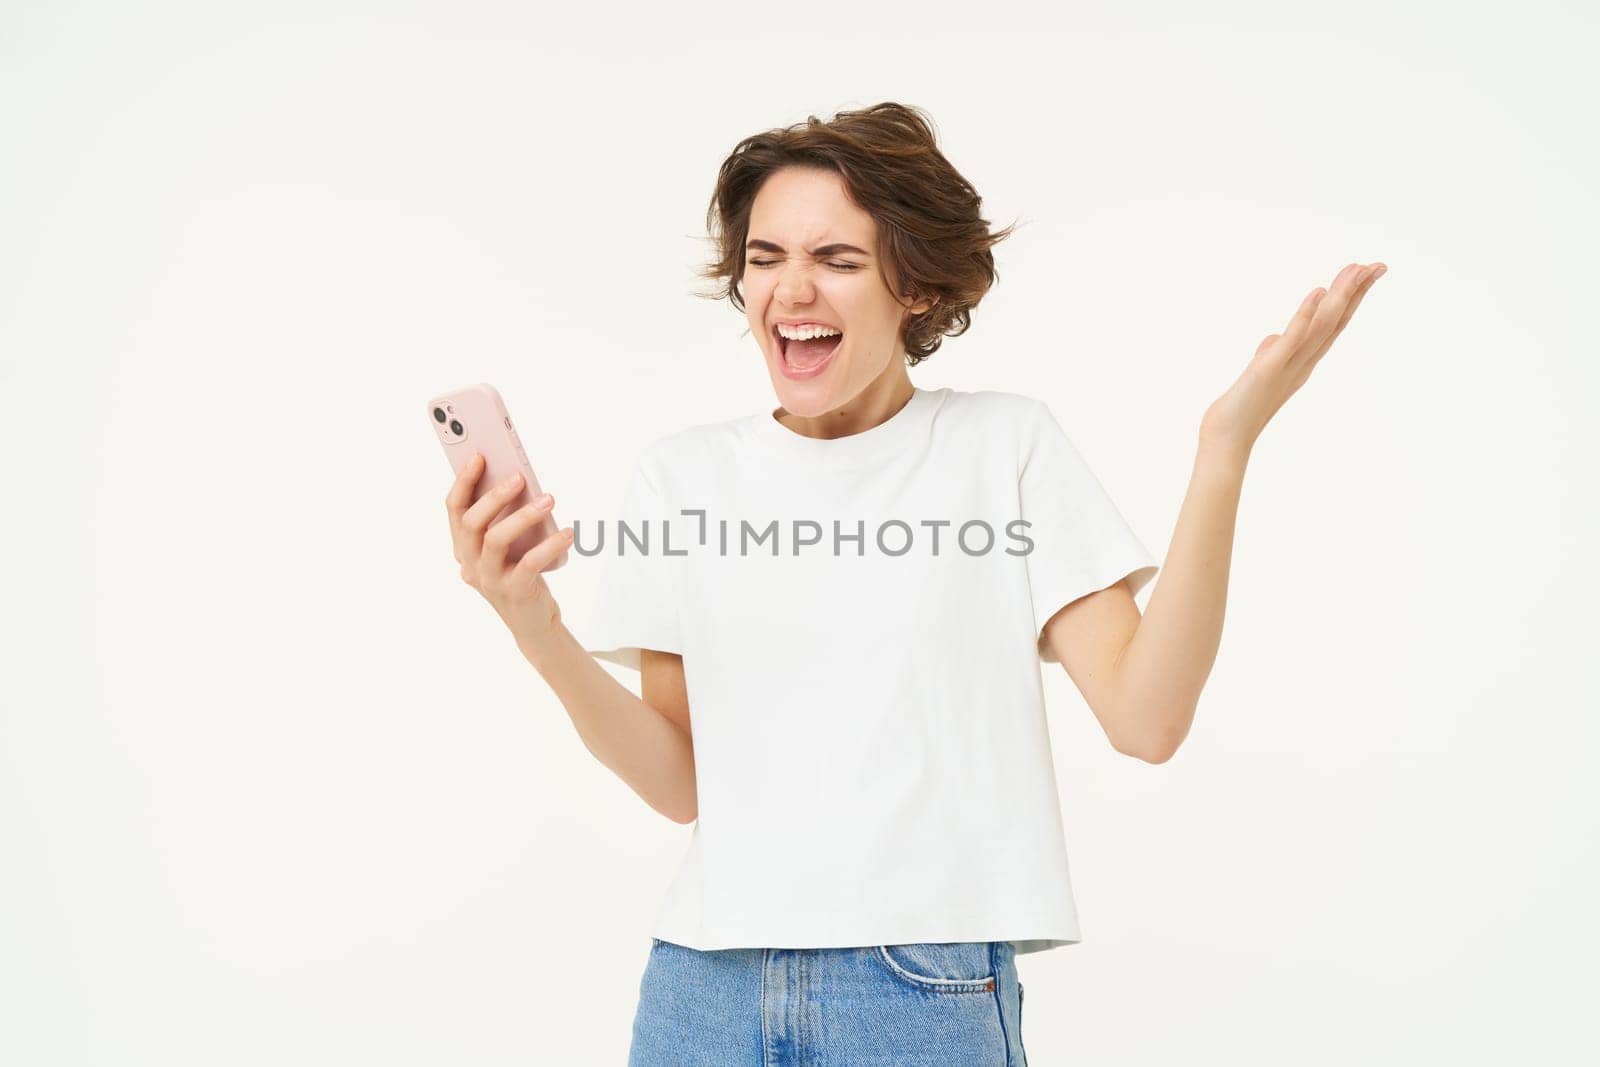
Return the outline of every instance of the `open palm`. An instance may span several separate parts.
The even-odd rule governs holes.
[[[1381,262],[1367,265],[1351,264],[1344,268],[1326,291],[1319,287],[1307,295],[1282,334],[1271,334],[1262,341],[1250,363],[1233,386],[1208,409],[1202,423],[1202,437],[1248,452],[1270,419],[1302,385],[1350,319],[1371,285],[1388,269]]]

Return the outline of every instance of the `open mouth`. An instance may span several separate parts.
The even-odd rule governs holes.
[[[831,358],[843,340],[842,332],[829,336],[800,340],[791,340],[783,337],[774,325],[773,335],[780,352],[780,356],[786,365],[795,371],[802,372],[818,370]]]

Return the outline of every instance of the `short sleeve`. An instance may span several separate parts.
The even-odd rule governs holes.
[[[1060,608],[1085,595],[1108,588],[1126,577],[1134,594],[1144,587],[1158,570],[1158,563],[1133,531],[1044,402],[1037,402],[1023,434],[1019,487],[1021,517],[1029,524],[1023,531],[1033,543],[1025,558],[1037,646],[1042,662],[1059,662],[1041,635],[1045,625]]]
[[[602,550],[594,557],[601,565],[601,575],[592,608],[580,636],[582,646],[594,656],[636,670],[641,670],[641,650],[646,648],[682,654],[678,590],[681,547],[673,547],[671,556],[664,553],[669,516],[646,457],[639,457],[619,511],[602,519],[603,534],[597,531],[594,537],[601,540]]]

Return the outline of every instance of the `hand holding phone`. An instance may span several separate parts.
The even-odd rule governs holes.
[[[555,634],[560,617],[559,607],[542,576],[545,571],[557,569],[566,563],[573,530],[556,528],[552,503],[543,507],[535,501],[542,492],[498,391],[482,383],[431,399],[428,406],[430,418],[456,476],[445,499],[453,546],[463,580],[481,593],[497,611],[527,655]]]

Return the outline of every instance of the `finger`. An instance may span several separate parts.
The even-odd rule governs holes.
[[[513,571],[513,579],[518,582],[531,582],[536,575],[549,569],[573,542],[574,532],[572,527],[565,527],[553,535],[544,539],[521,558]]]
[[[484,566],[497,573],[504,568],[506,555],[511,544],[529,529],[543,520],[553,507],[553,497],[542,503],[536,500],[516,510],[492,526],[484,537],[481,558]]]
[[[1349,265],[1341,271],[1329,288],[1329,299],[1324,300],[1319,307],[1318,325],[1324,328],[1330,327],[1342,317],[1351,299],[1360,291],[1365,291],[1362,287],[1370,268],[1358,263]]]
[[[1344,308],[1337,321],[1327,335],[1315,347],[1310,356],[1310,362],[1314,363],[1320,360],[1343,330],[1371,287],[1387,268],[1379,262],[1370,266],[1366,275],[1353,282]]]
[[[487,491],[479,500],[466,510],[461,520],[463,529],[480,539],[484,530],[497,515],[515,500],[524,487],[521,474],[517,472]]]
[[[453,519],[459,516],[466,508],[471,499],[472,492],[482,472],[483,462],[481,453],[474,453],[457,473],[445,498],[447,512]]]
[[[1313,353],[1323,349],[1332,337],[1334,325],[1344,313],[1356,282],[1361,276],[1361,264],[1348,264],[1337,276],[1302,321],[1298,314],[1284,334],[1288,342],[1285,352],[1285,363],[1298,364],[1306,361]],[[1305,313],[1306,309],[1303,304],[1300,312]],[[1297,322],[1300,328],[1294,329]]]
[[[1313,290],[1303,299],[1302,303],[1287,324],[1280,338],[1278,349],[1284,354],[1280,358],[1287,361],[1298,348],[1305,337],[1317,308],[1326,295],[1326,291],[1320,288]]]
[[[456,474],[446,495],[445,504],[449,523],[453,555],[458,563],[465,564],[468,539],[461,526],[463,513],[471,501],[473,491],[484,469],[484,459],[481,453],[474,453]]]
[[[452,526],[456,550],[459,557],[465,560],[477,560],[483,551],[485,527],[523,492],[519,474],[488,491],[457,520],[453,520]]]

